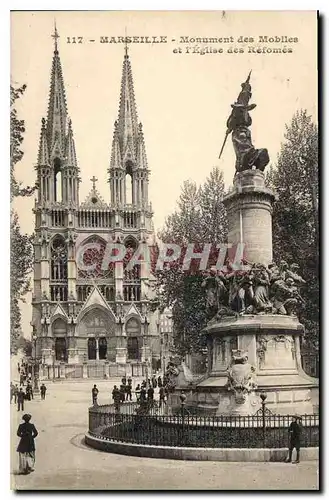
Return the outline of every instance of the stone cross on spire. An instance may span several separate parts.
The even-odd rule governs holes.
[[[56,23],[56,19],[54,22],[54,34],[51,35],[52,38],[54,38],[55,44],[55,51],[57,52],[58,49],[57,44],[57,40],[59,37],[57,30]]]
[[[125,54],[126,59],[128,56],[128,50],[127,35],[127,27],[125,27],[125,48],[124,46]]]
[[[90,180],[93,184],[93,190],[97,189],[96,188],[96,183],[98,180],[94,175],[93,176]]]

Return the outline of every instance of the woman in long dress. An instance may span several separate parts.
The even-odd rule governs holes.
[[[20,424],[17,431],[17,436],[21,438],[17,448],[17,452],[19,453],[19,474],[28,474],[34,470],[35,456],[35,445],[34,440],[37,436],[38,432],[35,427],[34,424],[30,423],[31,415],[25,413],[22,418],[24,423]]]

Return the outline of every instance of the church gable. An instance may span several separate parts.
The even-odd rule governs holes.
[[[88,209],[108,209],[108,206],[103,199],[97,190],[98,189],[92,189],[85,200],[81,205],[81,208]]]
[[[68,319],[67,315],[62,306],[58,303],[55,308],[52,315],[52,321],[53,321],[59,317],[60,317],[67,321]]]
[[[131,317],[136,316],[141,320],[142,320],[142,317],[139,311],[135,305],[135,304],[132,303],[129,308],[125,315],[125,320],[127,320]]]
[[[115,315],[103,296],[97,287],[96,285],[93,290],[87,299],[79,313],[78,319],[82,319],[81,318],[86,312],[88,310],[92,307],[99,306],[105,309],[111,313],[115,319]]]

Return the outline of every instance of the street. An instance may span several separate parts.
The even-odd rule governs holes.
[[[18,490],[196,490],[206,489],[213,490],[280,490],[285,489],[314,490],[318,489],[318,462],[304,462],[301,455],[301,464],[267,463],[239,463],[180,461],[133,457],[111,454],[91,449],[84,444],[84,435],[88,428],[88,408],[91,403],[91,390],[95,382],[99,390],[98,404],[105,404],[111,402],[110,396],[114,384],[119,385],[120,380],[93,380],[73,382],[46,382],[47,390],[46,401],[41,401],[39,393],[32,402],[27,401],[24,411],[32,415],[32,421],[40,434],[36,439],[36,458],[35,471],[27,476],[18,475],[18,454],[15,450],[18,443],[16,432],[23,412],[18,412],[15,404],[11,404],[12,439],[11,471],[11,488]],[[133,387],[138,383],[134,379]]]

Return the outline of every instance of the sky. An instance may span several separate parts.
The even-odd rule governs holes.
[[[143,127],[150,173],[149,198],[153,205],[155,230],[160,230],[166,217],[174,210],[183,182],[188,179],[203,183],[213,167],[218,166],[223,172],[226,185],[233,183],[235,156],[230,138],[219,161],[218,156],[224,139],[227,119],[241,86],[251,69],[252,100],[258,106],[252,112],[252,136],[255,147],[268,149],[271,163],[275,163],[284,135],[285,127],[297,110],[304,108],[317,120],[317,12],[288,11],[162,12],[95,12],[23,11],[11,13],[11,81],[18,85],[27,84],[27,90],[17,104],[19,116],[25,120],[26,130],[23,144],[24,158],[16,167],[17,177],[25,184],[34,184],[41,120],[47,113],[53,45],[54,18],[60,37],[58,43],[63,72],[69,116],[72,120],[78,162],[81,171],[80,202],[88,195],[92,185],[90,179],[94,174],[98,179],[97,188],[105,201],[110,199],[107,169],[109,165],[114,122],[117,118],[124,47],[123,43],[99,43],[101,36],[167,37],[167,43],[130,43],[129,47],[138,115]],[[34,222],[32,210],[34,198],[15,202],[23,231],[32,233]],[[231,38],[229,43],[180,43],[180,37]],[[29,294],[27,302],[22,308],[24,335],[30,334],[31,307]],[[292,53],[258,53],[256,49],[276,48],[292,48]],[[195,46],[224,51],[202,55],[192,51]],[[278,37],[281,42],[258,43],[260,37]],[[72,43],[74,37],[83,37],[82,43]],[[299,41],[282,41],[281,36]],[[240,37],[250,39],[246,42],[239,42]]]

